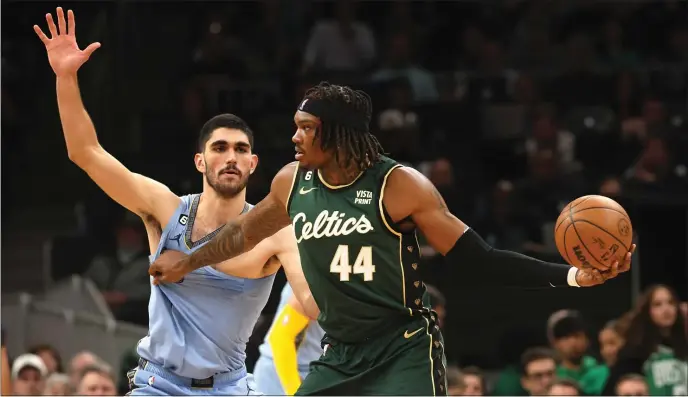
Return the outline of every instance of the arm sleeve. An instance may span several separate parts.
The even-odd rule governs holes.
[[[568,265],[545,262],[528,256],[513,252],[495,249],[489,245],[472,229],[468,229],[457,241],[454,246],[445,256],[450,274],[454,274],[453,279],[469,279],[473,285],[484,285],[535,288],[546,288],[572,286],[578,286],[575,279],[577,269]]]
[[[272,351],[276,371],[282,385],[284,392],[288,395],[293,395],[301,384],[301,380],[298,371],[297,358],[297,354],[295,342],[297,335],[300,333],[308,326],[309,318],[295,310],[290,304],[286,304],[282,310],[277,313],[275,320],[267,338],[268,343]]]

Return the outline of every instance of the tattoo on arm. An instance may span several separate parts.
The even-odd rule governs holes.
[[[250,211],[238,218],[230,222],[209,242],[186,258],[188,266],[193,270],[209,265],[216,264],[235,257],[254,248],[259,243],[266,238],[271,236],[292,222],[283,205],[277,201],[271,200],[264,200]]]
[[[445,201],[439,192],[436,187],[433,186],[433,194],[437,200],[439,208],[447,217],[453,218],[453,216],[449,210],[447,206]]]

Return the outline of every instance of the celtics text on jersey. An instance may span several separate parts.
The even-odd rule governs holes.
[[[411,317],[429,313],[429,301],[419,271],[420,254],[415,232],[405,233],[400,231],[386,213],[383,203],[384,189],[388,176],[401,165],[383,156],[380,161],[360,174],[354,181],[346,185],[332,186],[325,181],[317,170],[296,169],[287,206],[297,239],[303,270],[313,295],[321,311],[319,323],[329,336],[344,342],[358,342],[374,336],[383,331],[410,321]]]

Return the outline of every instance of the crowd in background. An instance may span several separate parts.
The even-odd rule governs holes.
[[[521,335],[520,341],[512,341],[517,346],[518,364],[489,372],[474,366],[460,367],[454,364],[446,368],[449,395],[509,395],[513,396],[542,395],[599,395],[644,396],[688,395],[688,302],[680,303],[674,291],[662,284],[647,288],[633,309],[616,319],[612,319],[600,330],[591,329],[582,314],[574,310],[560,310],[551,315],[542,330],[546,335],[549,345],[537,345],[538,335]],[[114,370],[89,351],[80,352],[70,360],[68,368],[64,367],[60,353],[47,344],[30,348],[28,352],[13,359],[11,370],[13,395],[114,395],[126,393],[128,389],[125,373],[138,364],[135,352],[127,352],[121,368]],[[445,317],[445,303],[441,293],[435,292],[435,307],[441,320]],[[591,337],[599,340],[599,352],[591,352]],[[251,338],[262,339],[263,335],[255,335]],[[446,334],[445,338],[451,341],[452,335]]]
[[[251,203],[262,198],[276,169],[290,159],[293,110],[307,87],[323,79],[364,89],[372,95],[375,113],[372,128],[390,156],[422,171],[441,192],[451,211],[481,234],[490,245],[560,261],[552,238],[553,224],[563,206],[580,195],[597,192],[629,205],[635,196],[673,197],[688,193],[688,31],[686,2],[672,1],[601,2],[588,0],[469,2],[306,2],[292,1],[218,3],[169,12],[186,18],[176,31],[164,31],[173,46],[147,39],[157,33],[145,25],[150,8],[133,4],[131,27],[122,35],[127,55],[160,68],[156,84],[141,80],[139,94],[158,99],[162,106],[137,102],[135,86],[123,113],[132,120],[122,132],[96,118],[96,128],[111,142],[127,141],[120,149],[128,165],[170,185],[179,195],[197,190],[201,176],[191,167],[191,149],[200,126],[211,116],[228,110],[247,119],[255,131],[261,164],[247,189]],[[512,363],[496,372],[456,358],[447,371],[451,393],[458,395],[686,395],[688,379],[685,288],[673,283],[680,296],[665,287],[648,287],[633,309],[595,330],[586,320],[586,312],[556,311],[542,327],[548,346],[531,334],[517,335],[511,348],[501,351]],[[147,325],[148,288],[146,234],[139,219],[113,212],[100,193],[89,199],[83,240],[78,243],[89,255],[72,252],[55,266],[92,278],[118,320]],[[36,346],[11,360],[14,394],[50,394],[113,395],[126,392],[125,372],[136,365],[136,357],[129,351],[123,368],[112,368],[89,352],[79,353],[64,368],[60,354],[49,346]],[[44,55],[35,37],[6,36],[3,26],[2,144],[4,158],[36,150],[27,131],[32,127],[35,96],[54,98],[53,83],[36,76],[46,72],[35,65]],[[685,246],[680,237],[664,236],[661,242],[652,241],[653,233],[645,233],[647,247],[664,243],[663,256],[653,256],[652,265],[659,272],[654,281],[679,283],[688,259],[665,247]],[[447,280],[431,247],[423,246],[425,279],[441,291],[453,287],[454,280]],[[27,177],[13,177],[67,155],[59,150],[46,154],[45,161],[3,176],[3,183],[24,183]],[[93,36],[106,44],[94,57],[120,56],[116,42]],[[64,181],[65,197],[86,195],[80,181]],[[86,9],[95,18],[84,20],[82,32],[95,31],[100,10]],[[48,9],[31,14],[23,31],[39,20]],[[174,62],[162,62],[154,45],[161,47]],[[88,93],[99,92],[100,82],[84,89],[89,109]],[[108,74],[112,65],[96,65],[92,69]],[[28,91],[21,81],[42,83]],[[140,45],[131,39],[131,31],[140,32]],[[641,214],[628,207],[633,223]],[[447,302],[448,318],[458,316]],[[601,351],[590,350],[596,337]],[[19,17],[9,25],[25,22]]]

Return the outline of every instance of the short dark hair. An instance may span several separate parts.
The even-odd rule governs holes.
[[[535,361],[543,359],[552,359],[556,364],[557,360],[557,356],[551,349],[544,347],[534,347],[526,350],[523,354],[521,358],[521,371],[522,375],[527,375],[527,369],[528,365]]]
[[[254,136],[253,132],[245,121],[239,117],[233,114],[225,113],[213,117],[206,122],[200,130],[198,142],[198,151],[203,152],[206,144],[215,130],[219,128],[237,129],[243,132],[247,135],[251,149],[254,145]]]
[[[368,94],[360,90],[354,90],[350,87],[331,84],[327,82],[322,82],[305,92],[305,99],[314,99],[325,100],[352,108],[352,110],[363,115],[367,129],[361,130],[331,122],[324,122],[318,130],[321,144],[321,149],[334,151],[336,161],[341,164],[348,165],[353,162],[362,171],[377,163],[383,153],[383,149],[376,137],[369,132],[369,124],[372,117],[372,102]],[[339,149],[344,149],[345,159],[339,159]]]
[[[550,391],[555,385],[570,387],[576,390],[579,396],[580,394],[581,396],[582,392],[580,386],[575,380],[567,378],[556,378],[552,383],[549,388]]]
[[[47,344],[39,344],[30,348],[28,352],[35,355],[39,355],[42,352],[48,352],[52,355],[55,360],[57,365],[56,372],[61,373],[63,372],[63,367],[61,355],[57,349],[51,345]]]

